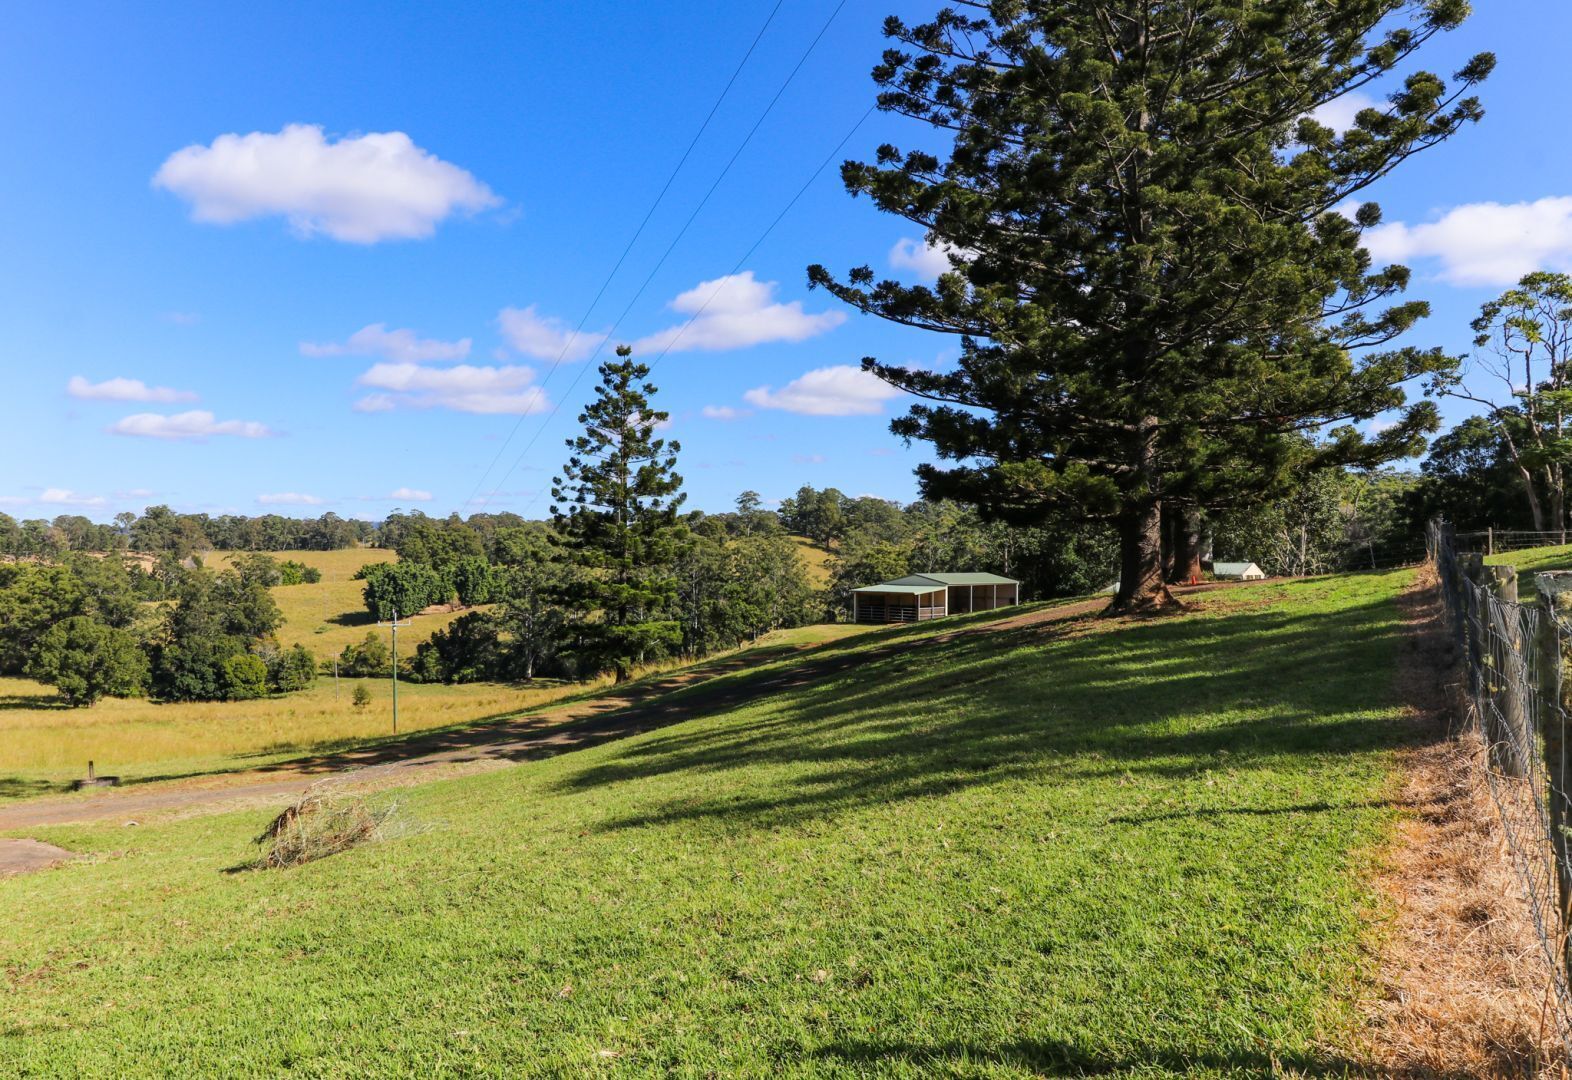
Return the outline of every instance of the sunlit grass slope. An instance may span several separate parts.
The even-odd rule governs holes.
[[[1402,624],[1393,599],[1412,577],[1403,572],[1231,589],[1201,597],[1185,618],[1123,625],[1088,620],[1060,627],[936,638],[960,622],[866,634],[809,653],[796,683],[758,702],[578,753],[396,793],[405,834],[288,872],[224,872],[248,859],[263,813],[231,814],[150,827],[46,829],[41,837],[97,856],[66,868],[0,882],[0,948],[7,980],[0,1075],[363,1075],[1022,1076],[1090,1071],[1119,1075],[1259,1075],[1309,1065],[1349,1018],[1372,899],[1361,873],[1392,823],[1393,754],[1406,732],[1392,682]]]

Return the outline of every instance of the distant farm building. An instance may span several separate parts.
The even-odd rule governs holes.
[[[868,623],[911,622],[1008,606],[1019,603],[1019,581],[988,573],[927,573],[912,575],[853,590],[853,622]]]
[[[1222,580],[1263,580],[1266,576],[1259,566],[1253,562],[1215,562],[1212,571],[1215,578]]]

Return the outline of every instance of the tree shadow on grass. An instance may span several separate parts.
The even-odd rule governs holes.
[[[1295,755],[1340,755],[1395,747],[1417,736],[1411,727],[1392,722],[1392,671],[1402,627],[1395,603],[1384,598],[1322,612],[1280,606],[1114,626],[1082,620],[987,634],[965,634],[865,649],[848,664],[806,663],[737,722],[691,725],[643,740],[611,758],[570,773],[561,783],[572,791],[648,777],[686,775],[685,795],[602,825],[608,830],[708,818],[746,827],[771,827],[833,812],[1029,777],[1066,780],[1125,774],[1172,778],[1191,776],[1224,760],[1230,769],[1270,768]],[[752,766],[789,763],[812,763],[780,789],[705,797],[706,777]],[[1265,806],[1236,808],[1238,812],[1291,812]]]
[[[58,782],[43,780],[32,780],[15,777],[0,776],[0,801],[35,797],[41,795],[63,793],[71,790],[70,782]]]
[[[1151,1075],[1156,1068],[1179,1076],[1201,1070],[1229,1076],[1270,1076],[1343,1077],[1372,1075],[1369,1064],[1330,1052],[1295,1053],[1242,1050],[1236,1053],[1155,1051],[1146,1055],[1096,1053],[1072,1042],[1049,1038],[991,1045],[952,1042],[926,1045],[874,1038],[842,1041],[811,1052],[820,1064],[836,1068],[849,1068],[858,1075],[897,1067],[916,1070],[918,1074],[951,1075],[976,1069],[982,1064],[997,1064],[1038,1074],[1084,1076]],[[1471,1070],[1399,1069],[1384,1068],[1380,1075],[1401,1080],[1475,1080],[1479,1074]],[[1502,1076],[1516,1073],[1511,1063],[1505,1061]]]
[[[0,694],[0,710],[64,710],[70,708],[53,692],[34,694]]]

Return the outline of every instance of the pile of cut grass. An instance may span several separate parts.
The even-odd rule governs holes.
[[[305,1074],[1023,1076],[1049,1074],[1257,1076],[1280,1068],[1339,1069],[1326,1050],[1352,1021],[1371,912],[1370,852],[1391,830],[1394,750],[1407,735],[1392,678],[1402,626],[1394,598],[1413,576],[1401,571],[1232,589],[1200,597],[1192,614],[1171,620],[951,635],[962,621],[871,633],[809,653],[797,684],[755,703],[578,753],[404,791],[400,801],[427,829],[280,873],[226,875],[270,814],[235,813],[127,830],[94,826],[45,830],[43,838],[99,857],[58,870],[0,882],[0,948],[9,985],[0,1072],[34,1075]]]

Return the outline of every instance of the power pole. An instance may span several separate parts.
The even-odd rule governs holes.
[[[391,667],[392,687],[393,735],[398,735],[398,689],[397,666],[398,662],[397,641],[397,631],[400,626],[405,626],[410,624],[400,622],[398,610],[395,606],[393,610],[393,617],[390,623],[384,624],[379,622],[378,625],[387,625],[391,627],[392,633],[392,662]]]

